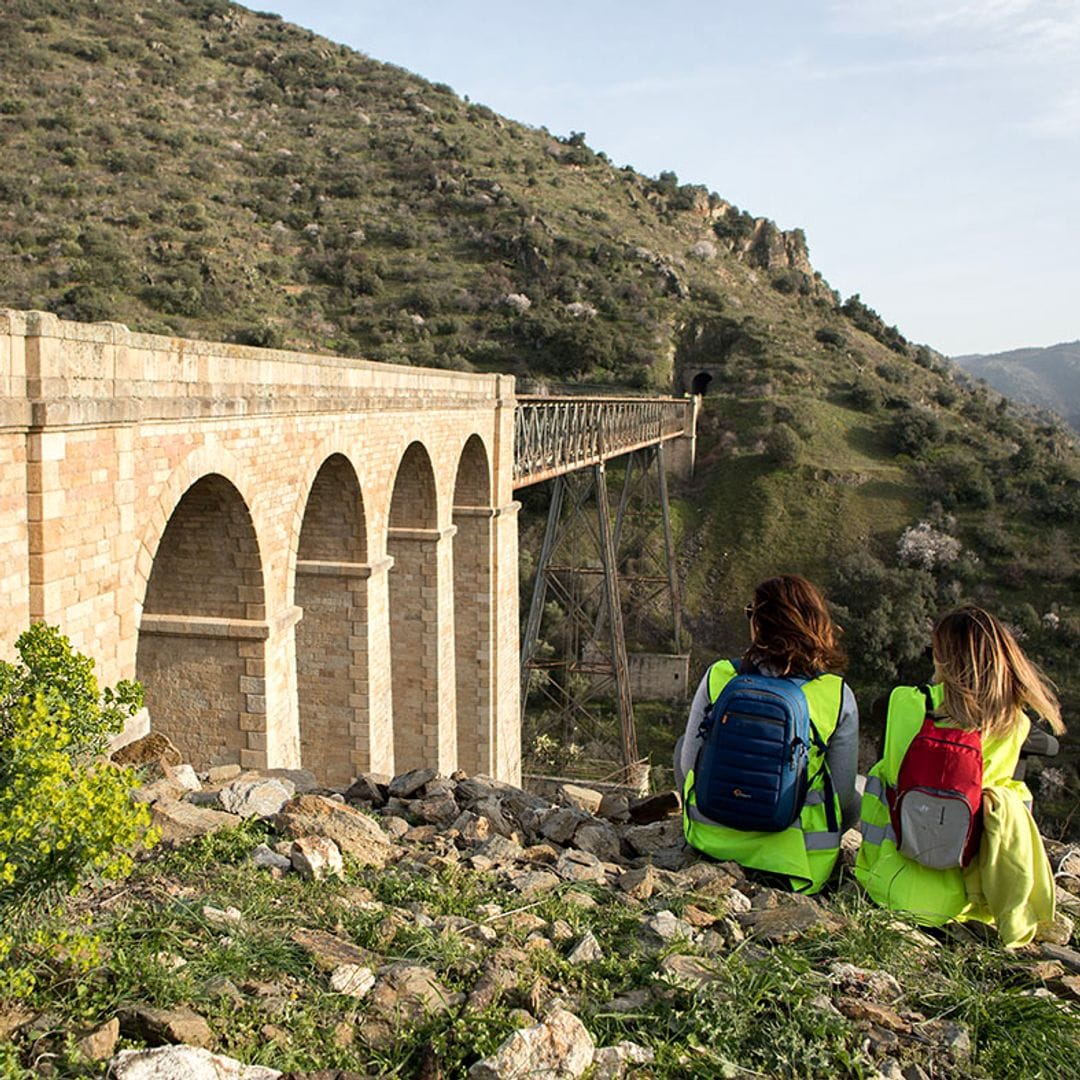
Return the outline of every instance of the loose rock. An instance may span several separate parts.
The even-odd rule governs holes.
[[[318,795],[300,795],[286,803],[272,820],[276,829],[293,838],[313,835],[324,836],[334,841],[342,852],[349,855],[361,865],[383,867],[397,855],[397,851],[378,824],[368,815],[349,806]]]
[[[278,1080],[282,1075],[280,1071],[265,1066],[247,1065],[228,1057],[211,1053],[204,1048],[182,1045],[173,1045],[147,1050],[123,1050],[109,1064],[109,1075],[119,1080]]]
[[[542,1023],[513,1032],[492,1056],[476,1063],[469,1069],[468,1076],[471,1080],[561,1080],[582,1076],[592,1064],[595,1047],[593,1040],[579,1019],[565,1010],[555,1009]]]

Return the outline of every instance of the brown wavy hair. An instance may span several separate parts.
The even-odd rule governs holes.
[[[749,608],[751,643],[744,658],[748,664],[775,669],[779,675],[799,675],[812,677],[823,672],[842,670],[846,665],[846,657],[838,642],[842,630],[830,616],[824,596],[814,584],[799,575],[781,575],[762,582],[756,588]]]
[[[979,729],[984,736],[1004,736],[1014,729],[1023,708],[1031,708],[1058,733],[1065,731],[1059,704],[1051,683],[1026,656],[1008,628],[992,614],[976,606],[964,606],[944,614],[934,627],[932,641],[936,680],[944,686],[944,708],[950,718],[967,729]]]

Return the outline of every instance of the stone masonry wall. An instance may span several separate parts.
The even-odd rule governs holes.
[[[134,334],[115,324],[75,325],[42,313],[0,312],[0,576],[6,602],[0,616],[2,655],[32,618],[57,624],[77,648],[94,657],[102,684],[141,674],[147,682],[151,725],[169,724],[205,762],[228,756],[245,765],[294,766],[304,758],[302,699],[312,700],[319,672],[332,671],[333,700],[305,737],[310,755],[323,768],[391,770],[399,735],[408,747],[407,758],[447,769],[457,765],[457,648],[454,623],[454,489],[464,447],[482,451],[490,471],[494,538],[490,569],[494,627],[489,690],[496,731],[488,759],[475,766],[510,781],[518,776],[517,559],[512,478],[513,379],[471,375]],[[301,533],[320,471],[329,461],[332,474],[352,474],[363,511],[338,548],[327,542],[301,553]],[[418,719],[392,671],[391,651],[396,648],[395,577],[410,577],[426,622],[411,662],[435,686],[425,715]],[[402,526],[431,530],[432,540],[418,543],[419,564],[397,566],[389,530],[392,496],[407,453],[429,461],[430,482],[412,490],[417,477],[406,468]],[[324,578],[317,588],[305,584],[313,570]],[[307,603],[312,621],[302,631]]]

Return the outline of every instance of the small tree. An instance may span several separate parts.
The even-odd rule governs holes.
[[[0,964],[0,994],[26,992],[34,983],[28,967],[19,963],[18,954],[28,943],[28,931],[33,923],[32,945],[48,948],[63,940],[69,955],[93,944],[89,938],[51,937],[46,919],[63,897],[73,894],[88,878],[122,878],[132,869],[132,851],[138,842],[154,843],[147,807],[133,804],[130,795],[137,781],[132,770],[118,768],[101,756],[109,739],[143,703],[140,685],[129,681],[99,692],[91,660],[72,650],[70,642],[54,628],[36,623],[15,642],[22,663],[0,662]],[[5,963],[15,952],[16,963]]]

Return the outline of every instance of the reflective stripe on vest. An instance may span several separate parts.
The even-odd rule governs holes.
[[[838,847],[840,842],[840,833],[825,831],[803,831],[804,845],[807,850],[826,850],[833,847]],[[696,804],[687,804],[685,808],[687,816],[696,823],[707,826],[715,826],[716,823],[696,809]],[[824,802],[824,793],[818,793],[819,797],[814,800],[807,798],[807,804],[820,804]]]
[[[875,796],[887,805],[887,788],[877,776],[870,775],[866,779],[864,790],[864,794]]]
[[[859,823],[860,834],[866,842],[879,845],[886,839],[890,841],[895,845],[898,841],[891,824],[884,826],[871,825],[864,820]]]

